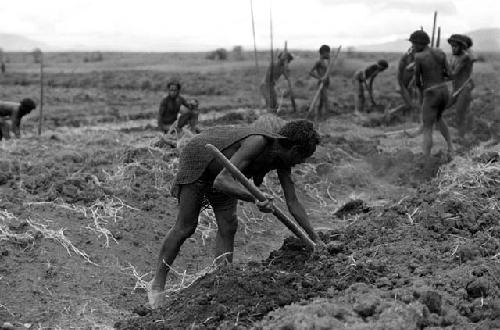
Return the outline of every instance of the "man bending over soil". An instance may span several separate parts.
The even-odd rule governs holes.
[[[184,125],[188,125],[193,133],[198,133],[199,131],[197,127],[198,117],[198,112],[196,111],[198,107],[198,102],[195,100],[189,102],[183,97],[179,95],[181,88],[181,84],[176,81],[171,81],[167,84],[168,94],[162,101],[159,108],[158,126],[161,131],[165,133],[169,133],[170,126],[177,121],[176,129],[179,133]],[[187,108],[181,110],[181,105]],[[181,114],[177,119],[179,113]]]
[[[17,138],[21,137],[20,136],[20,126],[22,117],[30,113],[36,106],[35,102],[29,98],[25,98],[18,103],[16,102],[10,102],[0,101],[0,141],[2,138],[6,139],[10,139],[10,132],[11,128]],[[12,121],[10,126],[8,120]]]
[[[176,222],[163,241],[151,290],[148,296],[150,304],[154,309],[161,304],[168,269],[176,257],[183,242],[193,234],[197,226],[199,213],[208,203],[213,207],[218,227],[216,242],[216,257],[222,256],[225,261],[232,262],[234,246],[234,239],[238,224],[237,213],[238,199],[249,202],[256,203],[262,212],[272,212],[271,199],[263,203],[258,202],[205,148],[206,143],[214,145],[238,168],[257,185],[261,184],[265,175],[272,170],[276,170],[281,184],[289,211],[312,240],[317,242],[319,238],[310,223],[304,208],[297,198],[291,174],[292,167],[303,162],[314,153],[319,142],[319,137],[311,122],[305,120],[291,121],[281,128],[277,134],[252,128],[238,127],[214,127],[194,137],[181,152],[178,171],[172,191],[179,201],[179,209]]]
[[[411,34],[409,41],[411,42],[416,53],[415,58],[415,76],[416,86],[422,91],[423,99],[422,109],[423,131],[424,136],[423,141],[423,151],[428,167],[430,164],[430,155],[433,142],[432,139],[433,127],[435,123],[448,144],[448,156],[452,157],[453,149],[448,128],[443,119],[442,114],[448,105],[449,95],[446,80],[449,76],[449,69],[445,53],[440,48],[429,48],[430,39],[427,33],[421,30],[418,30]]]
[[[365,98],[364,93],[365,88],[367,89],[371,102],[372,106],[376,106],[376,103],[373,97],[373,84],[374,80],[378,74],[388,68],[388,61],[382,59],[364,69],[356,71],[353,77],[353,83],[355,90],[355,114],[358,115],[364,111]]]

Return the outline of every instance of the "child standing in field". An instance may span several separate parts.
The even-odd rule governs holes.
[[[161,131],[165,133],[169,133],[170,127],[173,124],[177,121],[176,129],[179,133],[184,125],[188,125],[193,132],[198,133],[199,129],[197,128],[198,116],[197,110],[198,106],[198,102],[195,100],[188,102],[185,98],[180,95],[181,84],[177,81],[173,80],[167,84],[168,94],[162,101],[159,108],[158,126]],[[181,105],[187,108],[181,110]],[[180,114],[179,118],[178,118],[179,112]]]
[[[377,105],[373,97],[373,83],[376,76],[381,72],[388,68],[388,61],[382,59],[364,69],[356,71],[353,77],[353,81],[355,96],[355,114],[358,115],[364,111],[365,98],[364,94],[365,88],[367,89],[369,94],[372,106],[376,106]]]
[[[329,76],[327,76],[327,73],[330,62],[330,47],[327,45],[322,45],[319,50],[320,57],[318,61],[316,61],[313,67],[309,73],[310,76],[318,80],[318,85],[323,84],[321,89],[319,98],[320,98],[317,112],[318,118],[324,113],[328,113],[328,97],[327,90],[329,86],[330,82]]]

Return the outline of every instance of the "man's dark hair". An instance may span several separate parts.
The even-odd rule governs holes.
[[[171,85],[176,85],[179,92],[181,89],[181,85],[179,81],[175,79],[173,79],[171,80],[167,83],[167,89],[169,89]]]
[[[319,48],[319,52],[320,54],[330,52],[331,49],[330,48],[328,45],[323,45]]]
[[[377,63],[378,66],[383,68],[386,69],[387,69],[389,65],[387,61],[384,59],[380,59],[382,60],[378,60]]]
[[[289,122],[279,130],[278,134],[279,134],[287,138],[286,140],[279,140],[282,146],[289,148],[293,146],[298,146],[300,151],[304,156],[306,158],[312,155],[315,151],[317,146],[320,142],[320,137],[318,133],[314,128],[313,123],[307,120],[297,120]]]
[[[430,43],[430,38],[428,34],[425,31],[421,30],[415,30],[410,36],[409,41],[416,43],[416,44],[427,45]]]
[[[25,115],[29,113],[34,109],[36,108],[36,104],[32,99],[28,98],[25,98],[21,100],[19,110],[21,115]]]

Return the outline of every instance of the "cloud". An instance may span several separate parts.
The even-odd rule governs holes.
[[[368,7],[373,11],[388,10],[399,10],[414,13],[430,13],[437,11],[443,15],[454,15],[458,12],[454,2],[447,0],[423,0],[419,1],[411,0],[383,0],[379,1],[365,0],[318,0],[321,5],[326,6],[337,6],[359,4]]]

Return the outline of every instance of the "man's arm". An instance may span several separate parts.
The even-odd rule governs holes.
[[[291,169],[278,169],[277,173],[283,190],[288,209],[297,222],[305,231],[308,235],[314,242],[318,242],[319,238],[317,234],[312,227],[308,219],[308,217],[304,208],[298,199],[296,195],[294,182],[291,177]]]
[[[368,85],[368,90],[372,105],[376,105],[376,103],[373,96],[373,84],[374,80],[378,73],[379,72],[375,72],[370,78],[369,87]]]
[[[163,131],[168,130],[168,127],[164,127],[166,126],[163,124],[163,117],[166,110],[166,101],[167,100],[163,99],[159,106],[158,123],[158,128]]]
[[[421,91],[423,87],[422,74],[422,68],[419,56],[416,56],[415,63],[415,83],[418,89],[419,88]]]
[[[231,158],[230,161],[242,172],[251,162],[254,159],[263,152],[267,144],[267,141],[265,137],[258,135],[254,135],[243,140],[240,147]],[[236,181],[228,170],[224,168],[218,175],[214,181],[213,186],[215,189],[222,192],[248,202],[255,202],[256,200],[254,196],[240,183]]]

